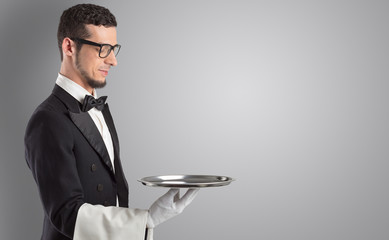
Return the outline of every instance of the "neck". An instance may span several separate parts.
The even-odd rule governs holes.
[[[65,63],[64,65],[64,62],[62,62],[60,70],[60,74],[68,78],[79,85],[85,89],[91,94],[93,95],[94,91],[94,88],[90,87],[79,73],[72,68],[67,67]]]

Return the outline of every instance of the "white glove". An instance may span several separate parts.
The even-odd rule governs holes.
[[[154,202],[151,206],[149,210],[149,216],[147,222],[147,228],[155,228],[159,224],[179,214],[183,211],[185,207],[189,205],[198,193],[199,189],[189,189],[182,198],[179,198],[179,189],[170,189],[169,191]]]

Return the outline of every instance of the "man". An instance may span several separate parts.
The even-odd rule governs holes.
[[[121,164],[118,138],[105,96],[97,99],[96,88],[104,87],[110,67],[118,65],[116,57],[120,49],[116,37],[116,20],[109,10],[103,7],[91,4],[79,4],[64,11],[61,17],[58,30],[58,44],[61,55],[61,68],[52,94],[36,109],[27,126],[25,137],[26,159],[38,187],[44,210],[43,240],[94,239],[92,240],[152,239],[153,227],[180,213],[196,196],[198,190],[189,190],[180,200],[178,189],[172,189],[160,198],[147,210],[134,209],[128,208],[128,187]]]

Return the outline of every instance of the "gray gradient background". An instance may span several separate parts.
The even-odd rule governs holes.
[[[123,164],[131,190],[131,207],[146,208],[166,190],[142,186],[135,180],[148,175],[180,173],[228,175],[239,179],[228,187],[204,189],[183,214],[157,227],[154,239],[223,239],[227,240],[246,239],[294,239],[298,240],[325,239],[389,239],[389,160],[389,78],[389,3],[385,1],[221,1],[212,0],[178,1],[94,1],[107,7],[116,15],[118,22],[118,40],[123,46],[118,59],[119,65],[110,72],[107,87],[99,91],[100,95],[107,94],[121,142]],[[1,50],[1,94],[0,239],[40,239],[43,214],[36,186],[24,159],[23,137],[26,124],[35,107],[49,95],[54,85],[60,63],[56,42],[56,33],[59,17],[63,10],[79,2],[43,0],[33,1],[9,0],[0,2]]]

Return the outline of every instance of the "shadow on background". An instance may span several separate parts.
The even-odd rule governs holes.
[[[24,158],[24,133],[27,122],[32,112],[43,99],[47,97],[36,93],[43,91],[49,93],[53,86],[55,77],[58,70],[60,61],[56,47],[56,28],[60,14],[70,4],[63,1],[51,1],[47,0],[29,1],[15,0],[17,1],[4,1],[0,2],[1,48],[1,81],[0,94],[2,103],[1,108],[1,133],[0,142],[1,149],[0,186],[1,190],[0,221],[0,227],[1,239],[40,239],[43,217],[43,213],[36,185]]]

